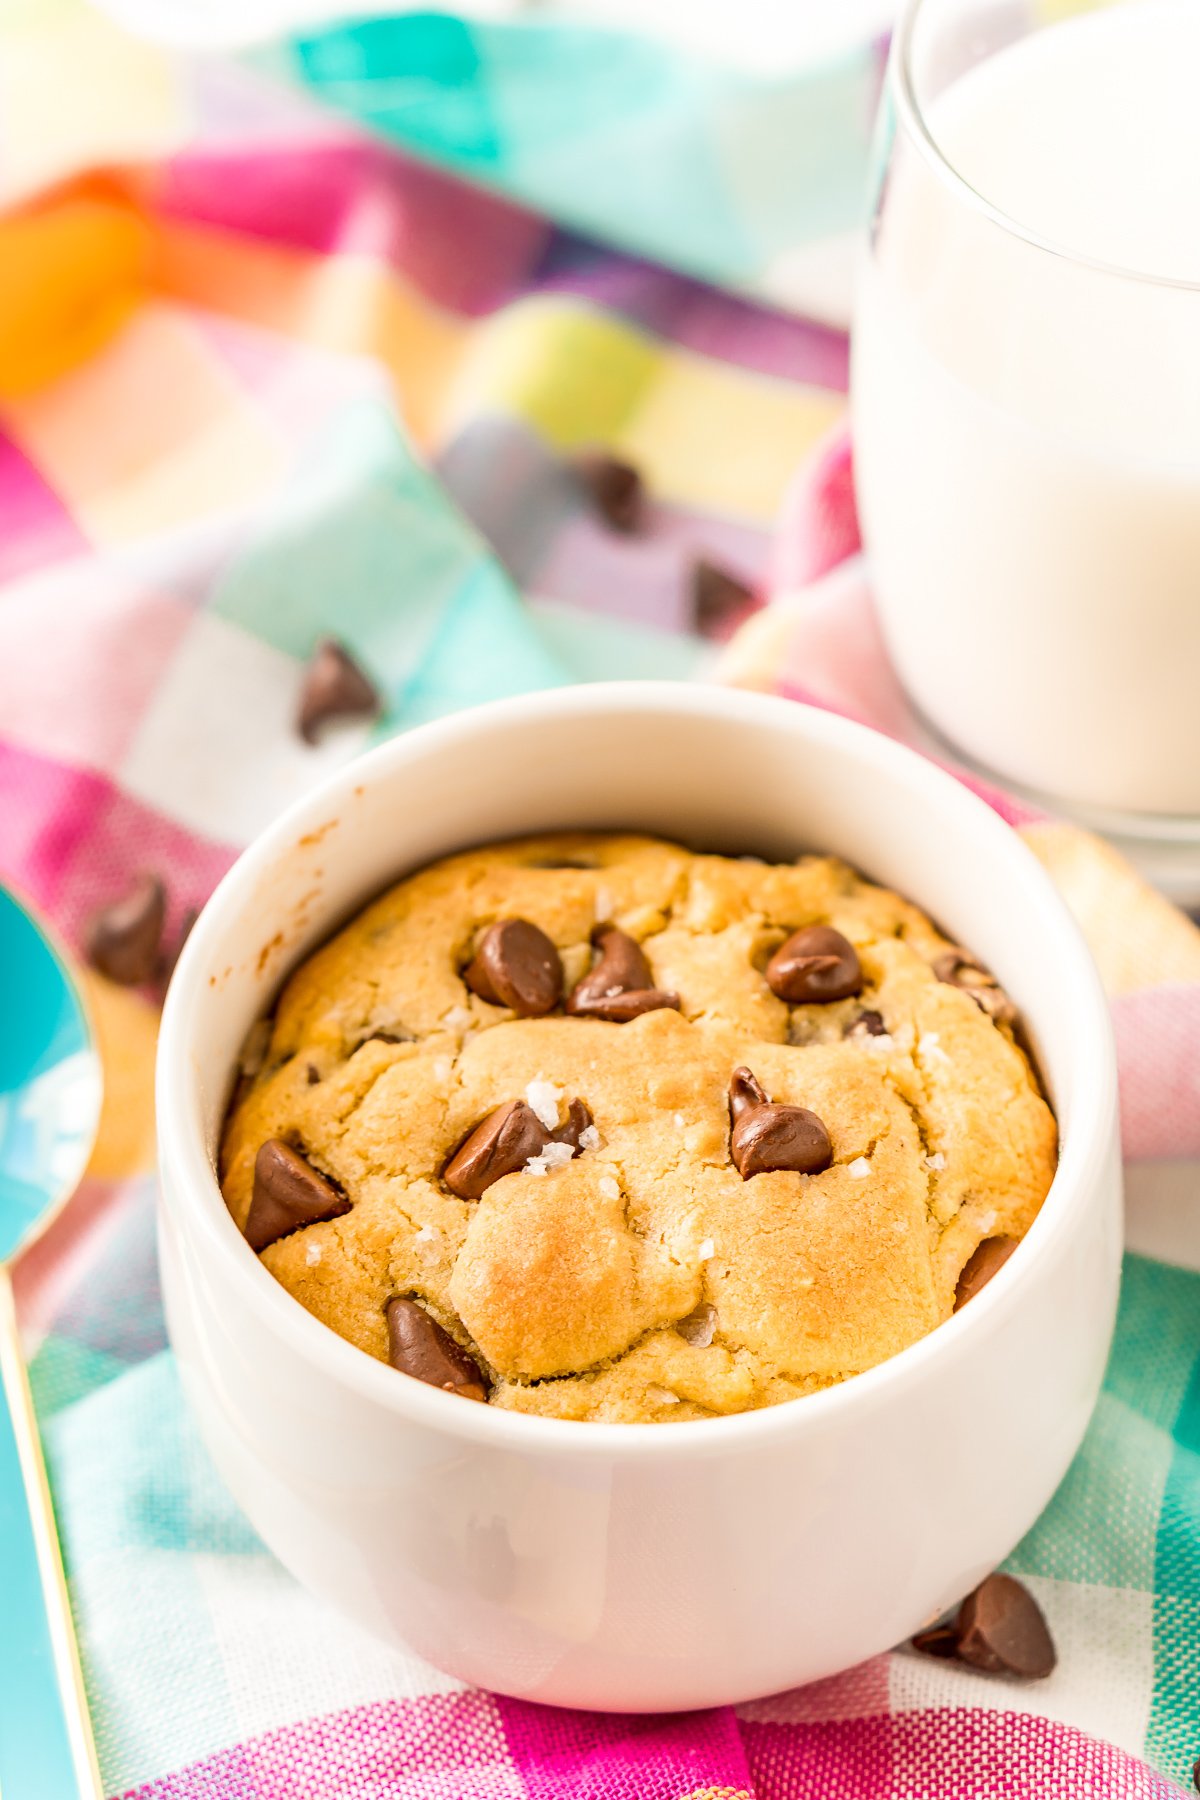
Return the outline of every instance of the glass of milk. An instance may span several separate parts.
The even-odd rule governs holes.
[[[1097,7],[1065,0],[911,0],[894,39],[882,116],[878,189],[853,341],[852,391],[857,491],[883,629],[905,688],[931,730],[965,760],[1041,803],[1110,832],[1179,897],[1200,895],[1200,0],[1121,0]]]

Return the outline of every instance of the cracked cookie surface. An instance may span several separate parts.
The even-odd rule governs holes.
[[[221,1143],[221,1185],[235,1222],[246,1227],[260,1147],[276,1139],[295,1149],[350,1202],[349,1210],[290,1231],[262,1250],[262,1262],[310,1313],[372,1356],[389,1359],[388,1301],[413,1298],[475,1359],[494,1406],[570,1419],[673,1421],[749,1409],[801,1396],[870,1367],[921,1337],[953,1312],[958,1277],[983,1240],[1023,1236],[1048,1190],[1056,1161],[1056,1124],[1004,1012],[939,974],[956,948],[913,906],[826,856],[780,865],[694,854],[667,843],[631,836],[554,835],[463,853],[407,878],[375,901],[291,976],[239,1084]],[[679,1001],[619,1022],[556,1011],[528,1018],[478,996],[462,979],[489,927],[512,917],[534,923],[559,951],[566,995],[591,968],[596,927],[612,923],[639,942],[657,989]],[[595,1125],[576,1149],[533,1159],[467,1200],[448,1190],[441,1173],[459,1146],[491,1111],[525,1098],[550,1126],[578,1099]],[[736,1068],[749,1067],[772,1102],[810,1109],[828,1131],[833,1164],[815,1175],[774,1168],[744,1180],[731,1160],[728,1089]],[[824,1003],[792,1004],[773,993],[763,971],[789,935],[808,925],[833,926],[858,952],[860,992]]]

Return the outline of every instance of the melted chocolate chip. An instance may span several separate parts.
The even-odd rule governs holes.
[[[675,1327],[676,1331],[692,1347],[706,1348],[712,1344],[718,1321],[717,1309],[710,1303],[702,1302],[689,1315],[678,1321]]]
[[[1014,1004],[989,971],[980,964],[966,951],[957,948],[940,954],[933,962],[933,971],[938,980],[961,989],[986,1013],[999,1024],[1013,1024],[1018,1016]]]
[[[1008,1236],[998,1236],[981,1241],[965,1265],[958,1279],[955,1301],[955,1312],[979,1293],[1003,1266],[1016,1248],[1020,1239]]]
[[[729,1084],[728,1101],[731,1121],[735,1123],[748,1109],[767,1104],[767,1094],[748,1067],[742,1066],[735,1070]]]
[[[332,638],[320,640],[306,668],[296,716],[296,729],[306,743],[315,744],[321,725],[336,718],[374,717],[380,710],[380,698],[372,683],[347,651]]]
[[[816,1174],[831,1166],[833,1154],[828,1132],[817,1115],[802,1107],[769,1102],[751,1071],[743,1067],[736,1070],[730,1082],[729,1102],[732,1125],[730,1147],[732,1161],[744,1181],[760,1173],[782,1170],[807,1174]]]
[[[280,1139],[270,1139],[261,1146],[256,1157],[252,1198],[244,1229],[246,1239],[257,1253],[300,1228],[343,1215],[350,1210],[351,1202],[337,1187],[310,1165],[302,1155]]]
[[[957,1659],[985,1672],[1006,1673],[1030,1679],[1044,1678],[1052,1672],[1058,1659],[1044,1616],[1033,1597],[1022,1584],[1007,1574],[995,1573],[987,1577],[962,1603],[954,1622]]]
[[[793,933],[771,958],[766,967],[766,981],[777,996],[793,1004],[823,1004],[847,998],[859,992],[863,984],[861,967],[854,946],[833,927],[814,925]]]
[[[462,1398],[486,1402],[488,1395],[486,1378],[476,1362],[425,1309],[412,1299],[399,1297],[390,1300],[385,1309],[389,1342],[389,1362],[396,1370]]]
[[[520,1171],[529,1159],[539,1155],[552,1138],[531,1107],[522,1099],[503,1104],[487,1115],[468,1135],[445,1166],[442,1179],[451,1192],[464,1199],[477,1200],[492,1184],[508,1174]]]
[[[593,1124],[593,1118],[587,1106],[577,1098],[569,1103],[566,1120],[548,1135],[550,1141],[572,1145],[575,1150],[579,1151],[581,1134]]]
[[[558,951],[548,936],[528,920],[514,918],[498,921],[485,932],[474,957],[462,976],[467,987],[486,1002],[506,1006],[522,1017],[542,1016],[556,1007],[562,995],[563,971]]]
[[[852,1022],[847,1026],[843,1034],[847,1038],[883,1037],[888,1035],[888,1028],[882,1016],[877,1010],[866,1009]]]
[[[625,534],[635,533],[642,522],[645,496],[640,474],[635,467],[602,450],[590,449],[581,452],[574,459],[574,467],[582,485],[598,513],[612,529]]]
[[[151,980],[157,971],[166,913],[166,893],[162,881],[154,874],[144,873],[137,877],[126,895],[92,913],[84,932],[85,953],[92,965],[111,980],[125,986],[139,986]]]
[[[625,1023],[644,1013],[665,1008],[679,1009],[679,995],[654,988],[652,974],[643,952],[634,939],[613,925],[600,927],[593,937],[597,958],[591,969],[578,983],[567,1000],[566,1009],[569,1014]]]

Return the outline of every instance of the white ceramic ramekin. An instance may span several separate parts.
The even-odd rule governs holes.
[[[1112,1327],[1121,1245],[1114,1053],[1106,1004],[1082,939],[1041,868],[1012,831],[954,779],[875,733],[797,704],[717,689],[639,683],[593,686],[500,703],[417,730],[357,761],[288,813],[239,860],[194,927],[169,990],[160,1046],[161,1262],[171,1340],[205,1439],[232,1490],[265,1540],[302,1582],[358,1621],[462,1679],[540,1702],[641,1711],[699,1707],[763,1694],[839,1671],[899,1641],[961,1596],[1011,1549],[1050,1497],[1080,1440],[1098,1390]],[[227,1215],[213,1173],[213,1152],[240,1043],[290,967],[381,886],[447,851],[536,829],[641,828],[708,847],[786,857],[808,848],[834,851],[912,898],[990,964],[1022,1010],[1059,1112],[1063,1156],[1051,1193],[1022,1248],[978,1299],[929,1337],[877,1369],[808,1399],[726,1419],[654,1426],[570,1423],[487,1409],[422,1385],[363,1355],[311,1318],[258,1263]]]

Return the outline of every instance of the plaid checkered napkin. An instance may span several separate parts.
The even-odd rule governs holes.
[[[177,57],[127,35],[75,0],[30,0],[0,20],[0,671],[0,857],[3,869],[68,935],[139,866],[165,873],[174,932],[246,841],[289,800],[370,739],[480,699],[602,675],[710,675],[816,699],[910,737],[916,731],[878,647],[853,516],[841,417],[846,343],[837,329],[700,285],[694,274],[831,313],[838,242],[849,230],[880,57],[867,39],[769,73],[723,68],[649,40],[572,38],[538,23],[515,59],[511,27],[422,15],[317,31],[247,65]],[[1032,1690],[899,1651],[815,1688],[700,1717],[626,1719],[559,1713],[470,1691],[359,1635],[304,1595],[259,1544],[215,1478],[181,1404],[161,1322],[151,1230],[153,1009],[141,995],[90,977],[110,1095],[95,1161],[81,1195],[17,1275],[106,1782],[111,1792],[209,1800],[511,1800],[587,1795],[606,1800],[936,1800],[964,1796],[1167,1796],[1200,1750],[1200,1235],[1192,1197],[1200,1137],[1200,934],[1094,840],[992,797],[1052,871],[1093,942],[1117,1017],[1134,1228],[1113,1361],[1090,1433],[1059,1494],[1009,1564],[1038,1594],[1061,1651],[1056,1675]],[[289,730],[305,657],[327,631],[350,646],[385,695],[383,719],[309,748]],[[565,459],[596,440],[637,462],[653,495],[644,532],[612,535],[585,507]],[[744,601],[698,605],[698,558],[774,598],[746,623]],[[314,102],[314,92],[420,152],[414,161]],[[548,223],[548,215],[625,247],[605,249]]]

